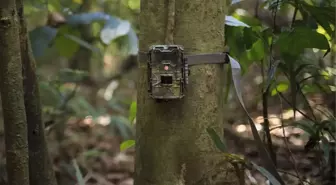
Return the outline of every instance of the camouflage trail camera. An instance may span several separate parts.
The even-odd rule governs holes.
[[[148,91],[150,96],[155,99],[161,100],[182,99],[185,95],[186,85],[188,84],[189,66],[193,65],[202,64],[228,63],[227,53],[202,54],[198,55],[185,55],[183,47],[179,45],[152,45],[147,53],[148,69]]]
[[[173,45],[155,45],[150,48],[148,55],[149,58],[148,63],[148,90],[151,97],[155,99],[178,99],[184,96],[184,88],[187,83],[187,77],[188,73],[187,66],[183,54],[183,49],[181,46]]]

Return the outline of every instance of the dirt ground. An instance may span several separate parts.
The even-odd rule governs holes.
[[[80,122],[69,122],[63,139],[60,143],[57,141],[55,133],[51,132],[48,135],[48,142],[50,151],[59,183],[63,185],[74,185],[77,183],[72,159],[76,158],[76,161],[79,165],[87,185],[133,185],[134,161],[135,152],[133,148],[120,152],[119,146],[122,141],[120,136],[111,134],[111,127],[85,120]],[[300,184],[296,173],[300,174],[300,178],[308,184],[327,185],[331,185],[335,183],[335,161],[333,166],[323,163],[323,154],[316,151],[305,152],[304,146],[308,138],[301,129],[285,129],[286,137],[283,137],[283,130],[279,129],[272,131],[272,135],[274,144],[274,149],[277,154],[277,165],[283,177],[288,185],[293,185]],[[248,125],[243,123],[234,123],[231,125],[227,125],[224,134],[226,143],[231,152],[243,155],[253,162],[260,164],[260,159]],[[245,170],[245,175],[246,185],[266,185],[266,179],[261,174],[254,170]],[[1,159],[4,159],[4,143],[2,142],[0,153]],[[270,123],[275,126],[276,120]],[[288,148],[284,142],[285,138],[287,142]],[[257,124],[257,128],[260,128],[260,124]],[[257,117],[256,122],[259,122]],[[0,141],[4,140],[1,137]]]

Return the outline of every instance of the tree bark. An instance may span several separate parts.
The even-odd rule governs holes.
[[[136,129],[136,160],[135,185],[186,185],[211,184],[238,185],[238,180],[231,165],[218,156],[218,151],[206,131],[207,126],[214,128],[219,135],[223,136],[223,114],[225,114],[223,105],[224,67],[219,64],[195,66],[191,68],[186,96],[181,100],[158,103],[147,95],[147,66],[146,61],[139,61],[138,96],[137,102],[138,106]],[[224,25],[226,6],[223,0],[206,1],[202,0],[176,0],[174,14],[168,13],[169,1],[165,0],[141,0],[140,31],[139,39],[140,51],[147,51],[150,45],[165,43],[166,32],[168,19],[168,14],[175,15],[173,34],[174,44],[183,45],[186,53],[195,53],[221,52],[224,48]]]
[[[22,67],[20,51],[19,28],[19,22],[15,4],[15,0],[0,0],[0,52],[0,88],[3,112],[5,137],[6,155],[8,182],[11,185],[29,185],[28,154],[27,128],[24,102],[22,78]]]
[[[25,21],[23,9],[23,0],[16,0],[16,5],[19,17],[20,23],[20,39],[21,53],[22,67],[20,72],[22,72],[24,77],[23,81],[24,89],[24,102],[26,109],[26,116],[28,131],[29,155],[29,168],[30,174],[29,176],[30,184],[35,185],[57,185],[56,180],[52,164],[49,157],[49,154],[45,137],[45,128],[42,119],[42,113],[40,100],[39,87],[35,71],[36,71],[35,61],[32,52],[27,31],[26,21]]]

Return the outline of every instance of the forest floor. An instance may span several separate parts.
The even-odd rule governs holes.
[[[76,176],[73,158],[76,157],[76,162],[79,166],[87,185],[133,185],[134,161],[135,150],[131,148],[124,151],[119,151],[119,146],[122,138],[112,134],[108,126],[95,123],[89,119],[87,120],[69,122],[66,128],[62,141],[58,141],[56,133],[52,132],[48,134],[48,142],[51,156],[54,162],[54,167],[57,173],[59,184],[66,185],[73,185],[77,184]],[[274,149],[277,154],[277,165],[281,175],[285,180],[287,185],[295,185],[300,184],[297,177],[297,173],[306,184],[325,185],[331,185],[335,183],[335,171],[321,163],[324,155],[316,151],[305,152],[304,145],[308,139],[302,130],[293,128],[286,128],[284,131],[287,137],[283,137],[283,129],[277,129],[271,132],[274,144]],[[226,126],[225,133],[225,140],[230,152],[243,155],[252,161],[261,164],[260,158],[251,134],[249,125],[241,123],[234,123]],[[266,179],[259,173],[255,170],[245,170],[245,175],[246,185],[266,185]],[[260,117],[255,119],[257,123],[257,128],[260,128]],[[278,126],[276,121],[271,121],[271,126]],[[287,144],[283,143],[286,138]],[[3,155],[3,146],[1,152]]]
[[[134,158],[135,152],[133,148],[120,152],[119,145],[121,141],[120,137],[111,135],[109,129],[102,125],[86,120],[80,123],[70,125],[66,130],[64,139],[59,145],[51,134],[48,141],[52,147],[51,151],[58,174],[59,179],[62,185],[71,185],[76,184],[76,177],[74,173],[69,173],[69,169],[72,169],[70,161],[72,157],[76,156],[84,174],[87,184],[98,185],[133,185],[133,180],[132,176],[134,172]],[[301,130],[296,128],[285,128],[286,137],[283,137],[283,129],[276,129],[271,132],[273,137],[274,149],[277,155],[277,166],[288,185],[293,185],[300,184],[297,175],[308,184],[310,183],[318,185],[331,185],[335,183],[335,171],[325,164],[323,164],[323,154],[316,151],[305,152],[304,146],[308,139],[307,135]],[[260,158],[248,124],[233,123],[232,125],[227,125],[225,132],[225,140],[227,145],[231,152],[244,155],[251,161],[261,164]],[[266,179],[261,174],[254,170],[245,170],[246,185],[266,185]],[[279,121],[270,121],[272,127],[279,126]],[[257,123],[257,128],[260,128],[260,117],[255,119]],[[286,116],[291,116],[289,111]]]

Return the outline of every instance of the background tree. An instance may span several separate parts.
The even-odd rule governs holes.
[[[33,54],[31,49],[30,42],[28,35],[26,21],[24,15],[24,9],[23,0],[16,0],[16,4],[17,10],[19,17],[19,21],[20,32],[19,36],[20,40],[22,67],[23,75],[24,95],[24,99],[28,132],[29,160],[29,167],[30,175],[29,173],[30,184],[41,185],[47,184],[50,185],[56,185],[56,181],[51,161],[50,161],[48,149],[45,137],[45,126],[42,120],[42,112],[40,99],[40,95],[38,85],[38,80],[36,76],[36,66]]]
[[[232,168],[229,164],[222,161],[218,155],[212,155],[218,152],[206,131],[206,127],[213,127],[221,134],[223,130],[222,115],[224,111],[223,101],[223,85],[224,67],[219,65],[208,65],[193,67],[189,79],[188,92],[183,100],[159,103],[149,97],[147,90],[147,62],[140,59],[137,90],[138,96],[137,102],[138,108],[136,130],[136,166],[135,185],[160,184],[237,184],[237,178]],[[226,8],[222,0],[207,2],[192,0],[171,1],[155,0],[142,0],[141,4],[139,48],[141,52],[146,51],[150,45],[167,43],[183,45],[186,53],[202,53],[224,51],[224,24]],[[221,162],[221,169],[216,167]]]
[[[0,65],[0,88],[4,123],[6,154],[6,162],[8,178],[8,183],[11,185],[29,185],[28,154],[27,127],[26,120],[26,114],[24,105],[24,101],[22,79],[22,67],[19,35],[20,25],[19,19],[16,8],[15,0],[5,0],[0,2],[0,56],[1,60]]]

